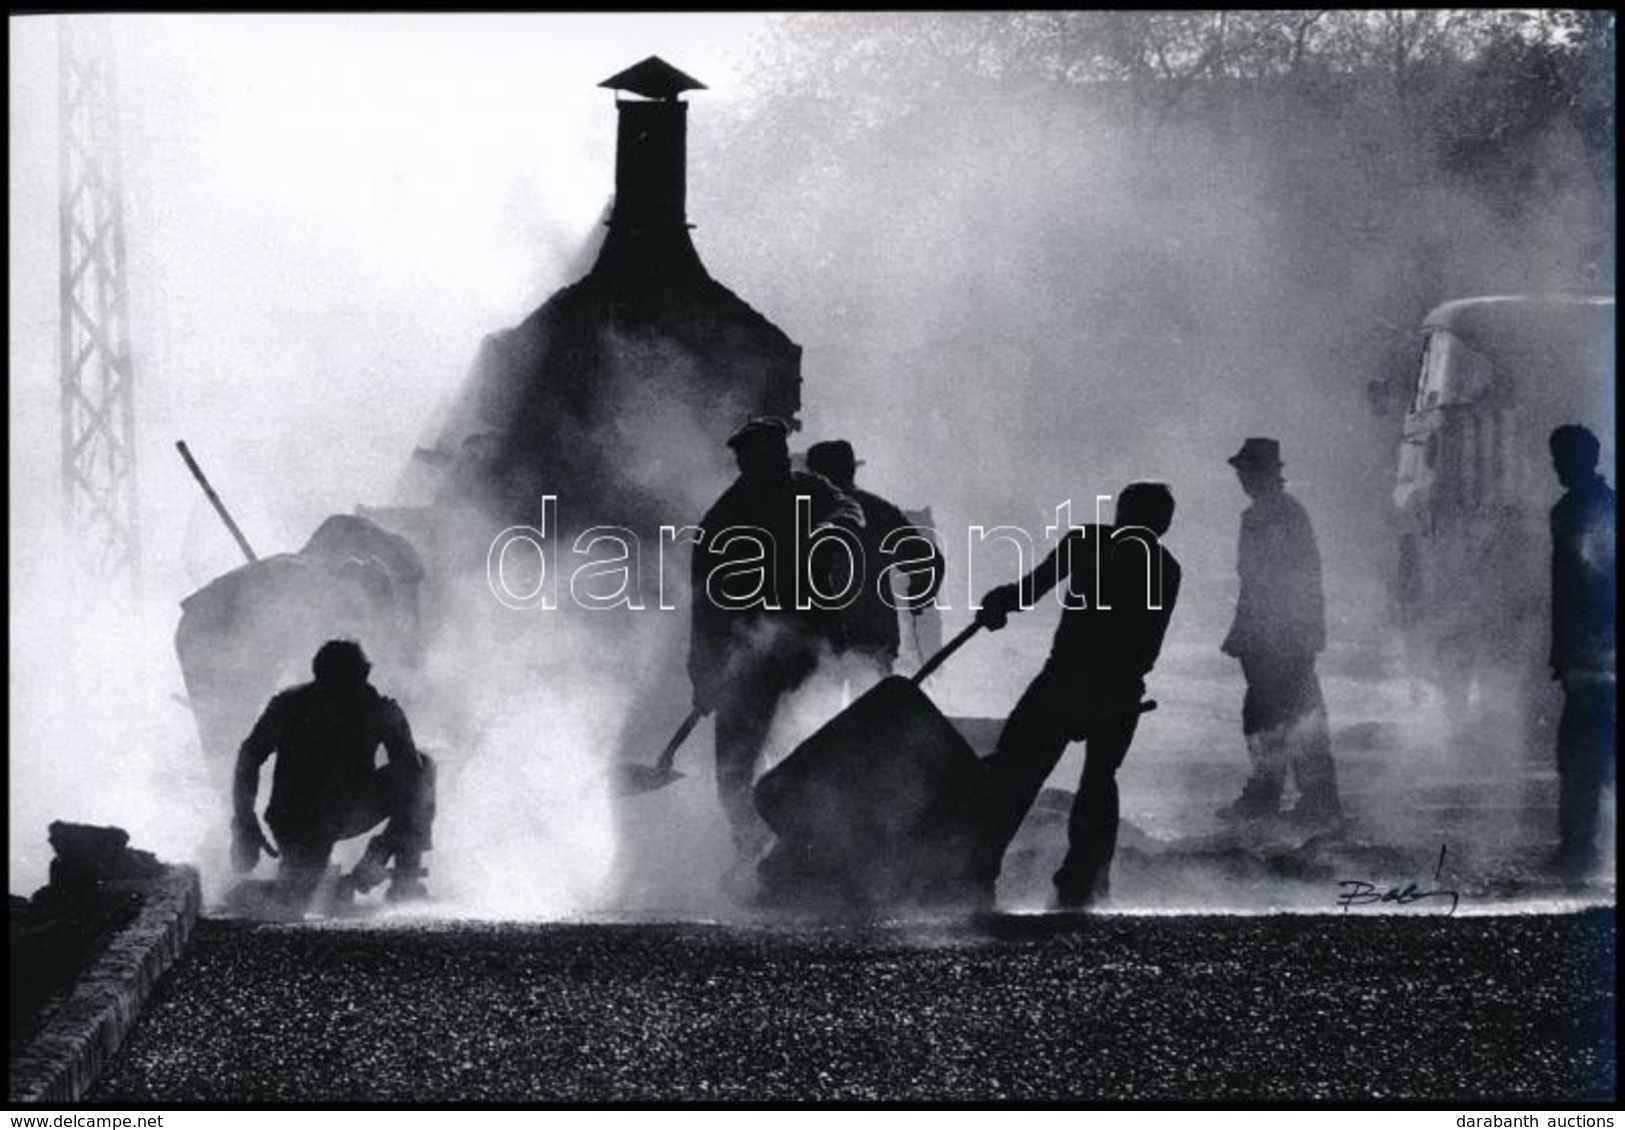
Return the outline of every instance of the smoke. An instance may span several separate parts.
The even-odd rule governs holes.
[[[121,826],[130,833],[131,844],[171,861],[190,861],[225,847],[221,781],[208,773],[186,705],[170,645],[174,627],[173,612],[160,601],[133,602],[72,568],[60,568],[67,550],[48,524],[33,528],[33,553],[12,557],[9,675],[10,770],[9,877],[12,892],[27,893],[44,883],[51,854],[45,831],[52,820]]]
[[[1416,319],[1435,296],[1561,285],[1600,226],[1587,185],[1559,177],[1553,206],[1516,219],[1423,163],[1421,207],[1400,208],[1381,173],[1379,126],[1275,100],[1218,122],[1169,122],[1055,89],[931,99],[906,81],[863,91],[921,109],[896,125],[837,132],[823,115],[847,113],[847,99],[774,98],[764,78],[731,68],[718,44],[743,44],[758,18],[644,17],[131,17],[112,20],[121,64],[147,598],[132,608],[88,597],[60,566],[56,506],[54,38],[51,18],[11,20],[11,889],[43,882],[45,822],[58,818],[122,824],[138,847],[202,864],[214,892],[224,883],[224,774],[199,752],[170,643],[181,597],[241,560],[169,446],[185,437],[262,556],[298,547],[324,516],[385,499],[484,335],[515,322],[578,273],[611,182],[614,112],[596,82],[653,50],[707,82],[691,111],[690,213],[708,270],[805,347],[804,440],[848,437],[865,463],[858,482],[905,506],[932,505],[948,556],[947,628],[966,624],[967,527],[1017,523],[1039,536],[1062,500],[1091,516],[1094,498],[1139,477],[1168,480],[1179,503],[1169,541],[1187,581],[1151,691],[1164,705],[1146,720],[1124,771],[1125,814],[1162,838],[1186,836],[1245,774],[1239,671],[1215,650],[1234,601],[1235,522],[1245,502],[1223,461],[1248,434],[1281,438],[1290,486],[1314,518],[1326,564],[1331,646],[1322,666],[1346,789],[1381,839],[1427,848],[1465,781],[1480,799],[1525,768],[1515,725],[1454,733],[1435,689],[1406,681],[1385,615],[1395,435],[1365,410],[1364,382],[1414,358]],[[500,607],[477,575],[454,580],[418,686],[379,655],[378,685],[407,704],[421,743],[441,756],[441,799],[431,882],[453,914],[562,915],[617,908],[713,915],[730,850],[710,774],[710,723],[692,733],[677,762],[690,775],[662,792],[617,802],[601,784],[613,760],[651,761],[688,709],[684,612],[518,612]],[[1054,611],[1035,611],[966,650],[926,686],[949,715],[1002,717],[1041,662]],[[673,523],[693,521],[724,484],[699,471],[702,404],[619,415],[634,431],[590,437],[627,453],[631,478],[681,498]],[[768,757],[779,758],[845,701],[839,674],[823,669],[780,711]],[[1505,830],[1463,817],[1451,832],[1493,851]],[[1394,723],[1394,744],[1361,748],[1350,727]],[[1575,160],[1554,137],[1537,160],[1566,175]],[[1076,782],[1081,754],[1073,749],[1053,780]]]
[[[46,823],[58,818],[122,824],[136,846],[202,865],[211,896],[225,884],[226,768],[202,755],[172,648],[180,598],[243,560],[172,450],[185,438],[261,557],[296,549],[324,517],[388,499],[412,449],[485,333],[514,322],[568,277],[568,266],[594,238],[612,172],[613,100],[593,84],[627,64],[628,28],[715,80],[731,66],[718,29],[735,37],[752,19],[635,17],[439,21],[149,16],[105,19],[117,65],[137,396],[137,460],[146,550],[140,603],[82,591],[58,528],[55,18],[11,21],[11,520],[11,885],[25,892],[44,881]],[[533,651],[445,638],[432,651],[419,687],[398,657],[376,653],[375,682],[412,707],[425,746],[446,749],[442,844],[458,846],[431,862],[462,905],[570,909],[599,904],[614,852],[607,801],[583,782],[605,767],[630,704],[612,655],[552,620],[513,634],[546,640]],[[455,745],[471,717],[494,720],[469,748]],[[283,684],[308,677],[308,654],[276,674]]]
[[[1244,687],[1236,663],[1216,653],[1234,604],[1236,524],[1246,501],[1224,461],[1248,435],[1279,437],[1289,486],[1314,521],[1325,566],[1330,648],[1320,662],[1345,790],[1374,840],[1424,845],[1440,834],[1483,857],[1535,851],[1552,837],[1551,702],[1522,685],[1545,634],[1544,615],[1519,626],[1516,647],[1465,691],[1474,722],[1442,700],[1449,673],[1441,656],[1405,652],[1388,604],[1397,553],[1388,513],[1398,455],[1397,424],[1371,414],[1363,396],[1369,380],[1414,383],[1421,315],[1447,297],[1576,288],[1612,219],[1611,182],[1593,175],[1567,119],[1557,115],[1506,152],[1492,174],[1468,177],[1447,167],[1448,146],[1402,134],[1373,93],[1329,102],[1279,89],[1191,85],[1185,112],[1135,100],[1135,90],[1012,79],[1002,86],[969,67],[943,83],[944,56],[969,15],[940,17],[926,34],[885,19],[821,34],[813,16],[754,77],[768,91],[750,115],[694,120],[696,242],[713,270],[805,346],[807,439],[847,438],[865,461],[858,484],[909,506],[931,503],[948,550],[947,630],[966,622],[964,577],[974,563],[980,592],[1009,576],[988,575],[966,528],[1012,522],[1037,536],[1066,499],[1080,516],[1135,477],[1169,481],[1179,506],[1166,542],[1185,565],[1185,588],[1149,691],[1164,707],[1146,719],[1123,772],[1125,812],[1181,839],[1217,832],[1212,810],[1235,796],[1248,769],[1238,713]],[[1054,609],[964,651],[927,688],[950,715],[1003,716],[1042,662]],[[1539,465],[1530,498],[1536,511],[1556,500],[1556,485]],[[1074,747],[1051,781],[1068,789],[1078,780],[1082,753]],[[776,232],[762,244],[729,238],[740,222]],[[1588,422],[1612,449],[1607,413]]]

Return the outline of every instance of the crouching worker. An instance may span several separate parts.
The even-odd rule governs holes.
[[[415,747],[405,714],[393,699],[381,695],[367,680],[371,665],[358,642],[332,639],[320,647],[312,662],[314,681],[279,692],[270,701],[238,753],[233,784],[233,866],[240,872],[252,871],[262,850],[275,857],[279,854],[265,836],[255,813],[260,767],[274,753],[276,757],[266,821],[281,853],[275,900],[281,913],[301,915],[325,874],[334,845],[384,824],[350,874],[340,879],[333,897],[338,910],[357,893],[366,893],[389,877],[388,901],[424,898],[422,854],[430,848],[435,799],[435,763]],[[386,764],[375,765],[379,745],[386,751]]]
[[[991,905],[1004,853],[1069,743],[1086,741],[1086,759],[1069,818],[1069,850],[1054,878],[1056,908],[1086,908],[1107,893],[1119,822],[1118,770],[1132,742],[1143,707],[1144,680],[1157,658],[1180,589],[1181,567],[1159,540],[1170,526],[1175,501],[1165,484],[1135,481],[1118,498],[1114,526],[1075,527],[1049,557],[1019,582],[994,589],[984,596],[978,619],[993,631],[1003,627],[1010,612],[1029,607],[1064,579],[1068,581],[1048,662],[1022,695],[1000,734],[995,752],[984,761],[983,827],[971,878],[974,898]]]

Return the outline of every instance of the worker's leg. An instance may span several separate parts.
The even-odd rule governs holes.
[[[303,913],[326,873],[333,846],[333,841],[289,839],[278,834],[278,841],[281,853],[278,876],[282,905],[290,914],[298,915]]]
[[[753,651],[721,693],[716,712],[717,787],[722,806],[727,817],[740,863],[755,863],[771,839],[771,833],[755,807],[752,791],[756,772],[781,699],[801,685],[817,666],[821,639],[810,627],[795,619],[783,618],[761,623]]]
[[[1580,877],[1595,865],[1598,816],[1601,790],[1614,778],[1614,746],[1617,719],[1613,680],[1569,678],[1564,681],[1565,703],[1560,723],[1557,743],[1559,851],[1556,859],[1562,872]]]
[[[1116,774],[1129,749],[1138,723],[1139,714],[1130,712],[1106,717],[1092,727],[1087,741],[1085,762],[1080,782],[1069,817],[1069,850],[1061,868],[1054,877],[1058,903],[1064,906],[1083,906],[1109,890],[1109,872],[1115,849],[1119,819],[1119,798]]]
[[[1286,742],[1285,725],[1290,716],[1279,665],[1265,656],[1242,656],[1241,663],[1246,684],[1243,706],[1243,727],[1251,770],[1240,797],[1219,812],[1225,818],[1249,818],[1272,815],[1278,811],[1289,763],[1290,751]]]
[[[1060,678],[1047,667],[1027,688],[1000,733],[995,752],[982,762],[984,773],[979,843],[974,878],[990,888],[1001,870],[1003,855],[1037,796],[1070,741],[1072,712],[1068,710]]]
[[[374,770],[365,793],[357,799],[348,812],[343,831],[345,838],[359,835],[384,822],[384,830],[371,841],[350,877],[357,890],[365,892],[383,880],[387,864],[393,856],[398,879],[420,877],[422,854],[432,847],[432,829],[436,808],[436,764],[432,756],[420,755],[420,766],[389,763]]]
[[[432,830],[436,812],[437,766],[432,757],[420,754],[421,769],[390,765],[383,769],[389,776],[391,815],[380,838],[394,851],[397,869],[414,871],[420,868],[422,853],[432,848]]]
[[[1324,821],[1340,819],[1343,814],[1332,753],[1326,706],[1312,657],[1288,677],[1296,687],[1296,715],[1287,726],[1286,737],[1291,753],[1291,768],[1301,796],[1293,810],[1294,817]]]
[[[780,683],[759,666],[740,672],[722,693],[715,714],[716,740],[716,778],[718,794],[738,854],[742,859],[755,859],[771,835],[755,808],[752,798],[753,777],[776,711],[780,693]]]

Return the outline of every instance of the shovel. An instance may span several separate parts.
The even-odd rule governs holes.
[[[677,750],[708,711],[696,706],[689,713],[660,754],[655,764],[627,763],[619,764],[612,769],[612,789],[618,796],[631,796],[661,789],[681,778],[685,775],[672,767]]]
[[[685,774],[672,768],[677,750],[708,711],[696,706],[684,719],[653,765],[637,763],[621,763],[612,768],[612,792],[620,796],[632,796],[661,789],[682,778]],[[980,621],[972,623],[925,663],[910,680],[917,685],[932,673],[983,626]]]

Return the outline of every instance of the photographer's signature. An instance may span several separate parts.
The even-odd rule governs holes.
[[[1450,899],[1448,915],[1454,915],[1461,900],[1458,891],[1438,887],[1420,890],[1414,882],[1398,887],[1381,888],[1376,884],[1362,880],[1340,880],[1338,886],[1343,889],[1336,899],[1346,915],[1354,905],[1391,904],[1406,906],[1428,899]],[[1433,881],[1438,881],[1447,853],[1447,846],[1441,845]]]

